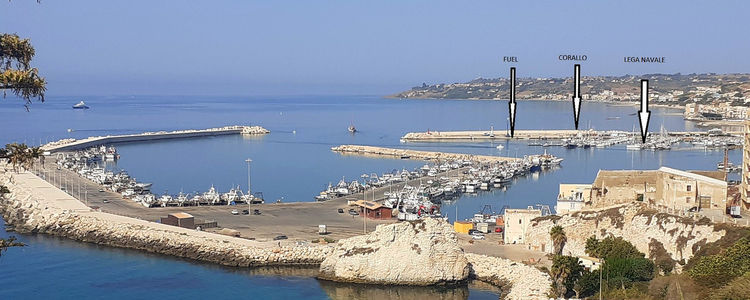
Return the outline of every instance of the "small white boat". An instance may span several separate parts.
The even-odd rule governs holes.
[[[505,147],[503,145],[499,145],[496,147],[498,150],[501,150]]]
[[[80,101],[80,102],[72,106],[73,109],[89,109],[89,106],[86,105],[84,101]]]

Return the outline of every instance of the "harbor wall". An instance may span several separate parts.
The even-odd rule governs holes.
[[[401,149],[356,145],[343,145],[331,148],[332,151],[347,154],[378,157],[405,158],[423,160],[466,160],[484,162],[500,162],[517,160],[514,158],[497,156],[464,154],[426,151],[422,151],[406,149]]]
[[[689,259],[705,245],[719,240],[726,234],[726,230],[719,228],[709,220],[705,218],[697,220],[690,218],[677,216],[659,212],[650,208],[645,203],[631,203],[605,208],[586,210],[564,214],[540,217],[533,220],[526,233],[527,244],[530,249],[552,253],[554,247],[549,233],[551,228],[556,225],[562,226],[566,234],[567,240],[563,249],[563,254],[575,256],[587,255],[585,251],[586,240],[592,236],[602,239],[608,236],[621,237],[631,243],[641,252],[645,253],[647,257],[656,261],[657,265],[672,265],[675,271],[680,272]]]
[[[636,136],[637,133],[622,131],[606,131],[584,130],[561,130],[550,129],[546,130],[515,130],[512,138],[503,130],[497,130],[493,131],[487,130],[459,131],[444,131],[412,132],[406,133],[401,139],[402,141],[425,142],[445,142],[468,141],[489,141],[493,140],[522,139],[534,140],[543,139],[562,139],[575,137],[579,135],[588,136],[608,135],[614,133]],[[667,132],[671,136],[707,136],[710,134],[705,131],[696,131],[692,132]],[[743,132],[730,131],[723,133],[729,135],[739,135]]]
[[[59,151],[69,151],[83,149],[103,145],[132,142],[147,141],[170,139],[187,138],[239,134],[248,134],[257,135],[271,133],[266,129],[259,126],[226,126],[226,127],[197,130],[186,130],[166,132],[147,132],[138,134],[92,137],[80,140],[68,139],[50,143],[42,147],[43,150],[52,152]]]
[[[279,246],[274,242],[260,242],[161,224],[138,219],[94,211],[69,195],[30,173],[6,173],[0,173],[0,184],[8,187],[12,191],[0,200],[0,211],[6,223],[18,232],[29,233],[41,233],[64,237],[79,241],[117,247],[134,249],[225,265],[242,267],[276,265],[318,265],[331,253],[332,247],[325,245],[289,245]]]

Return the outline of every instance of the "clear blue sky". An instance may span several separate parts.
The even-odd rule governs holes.
[[[500,62],[502,55],[519,56],[518,76],[570,76],[572,63],[557,61],[557,55],[565,53],[586,54],[589,58],[582,68],[584,75],[612,75],[654,73],[750,72],[750,41],[748,37],[750,2],[746,1],[411,1],[55,1],[0,1],[0,32],[12,32],[31,39],[38,52],[34,63],[49,80],[49,95],[202,94],[251,95],[288,94],[388,94],[423,83],[460,82],[479,77],[507,77],[508,67]],[[624,64],[621,59],[627,55],[667,56],[667,63],[662,65]]]

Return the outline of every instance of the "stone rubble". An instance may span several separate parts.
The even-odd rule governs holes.
[[[548,299],[548,294],[551,288],[551,279],[549,275],[534,267],[502,258],[469,253],[465,255],[472,267],[472,277],[501,287],[507,294],[505,299]]]

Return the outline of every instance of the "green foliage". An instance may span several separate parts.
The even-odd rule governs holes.
[[[553,242],[554,250],[555,255],[562,255],[564,245],[567,241],[566,235],[562,227],[558,225],[551,227],[549,234]]]
[[[9,158],[10,162],[13,166],[14,170],[19,171],[20,166],[29,170],[33,166],[34,160],[42,155],[43,151],[38,147],[34,147],[30,148],[25,144],[12,143],[7,145],[5,149],[7,158]]]
[[[595,295],[599,290],[599,270],[592,272],[584,271],[580,279],[575,282],[573,289],[576,294],[576,298],[583,298]]]
[[[31,61],[35,54],[35,50],[28,39],[21,39],[18,35],[12,34],[0,34],[0,90],[8,90],[15,95],[26,100],[28,110],[28,104],[35,98],[43,102],[46,89],[46,82],[44,78],[40,76],[36,68],[31,68]],[[5,91],[2,96],[6,96]]]
[[[736,278],[750,272],[750,240],[746,237],[735,242],[732,246],[717,254],[700,257],[688,272],[691,277],[703,285],[710,287],[719,287]]]
[[[628,279],[629,282],[644,281],[648,281],[652,279],[654,274],[654,264],[651,260],[644,258],[612,258],[606,260],[603,269],[610,277],[622,277]]]
[[[735,300],[746,299],[750,298],[750,271],[741,276],[734,279],[725,286],[711,293],[710,299],[719,300]]]
[[[644,258],[645,254],[637,250],[637,248],[621,237],[612,237],[610,236],[600,241],[593,236],[587,239],[585,249],[586,253],[593,257],[600,258],[607,260],[615,258]]]
[[[574,291],[574,283],[582,276],[585,269],[579,262],[577,257],[558,255],[553,256],[553,263],[550,270],[550,274],[553,280],[552,287],[552,291],[556,297],[568,297],[572,295]]]

